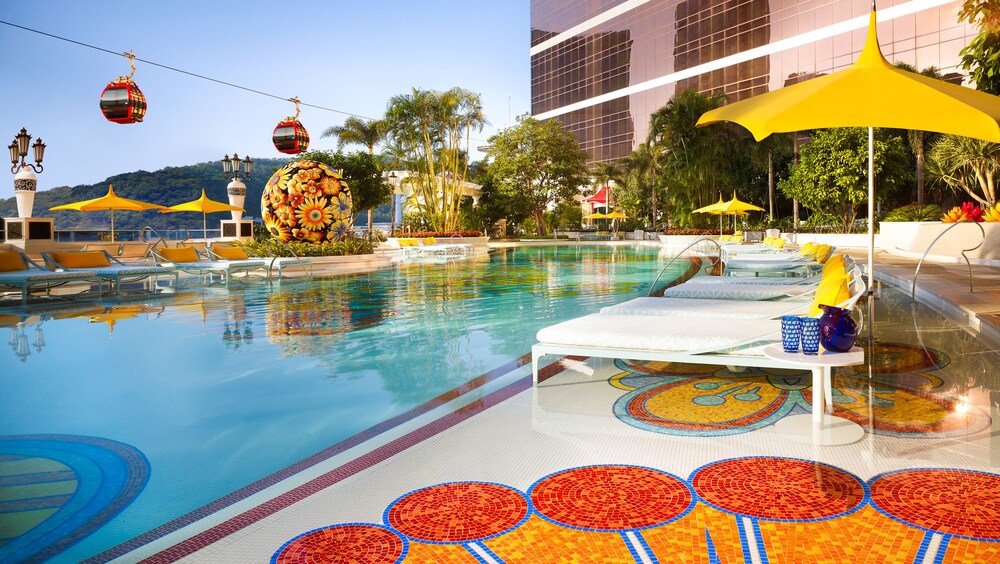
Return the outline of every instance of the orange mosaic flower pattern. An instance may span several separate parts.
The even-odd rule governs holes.
[[[276,171],[265,185],[261,200],[262,218],[265,226],[273,236],[285,242],[293,240],[317,244],[339,240],[350,233],[353,219],[350,191],[340,174],[321,163],[299,159]]]
[[[527,501],[521,493],[509,487],[496,484],[476,482],[463,482],[437,485],[413,492],[395,501],[386,512],[385,520],[392,527],[413,539],[437,543],[462,543],[490,538],[518,526],[526,519],[529,510]]]
[[[344,524],[310,531],[286,543],[272,559],[275,564],[309,563],[314,564],[362,563],[367,564],[393,564],[401,561],[406,551],[406,541],[394,532],[381,526],[365,524]]]

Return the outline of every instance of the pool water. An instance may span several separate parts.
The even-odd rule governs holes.
[[[0,326],[11,328],[10,350],[0,352],[0,475],[62,476],[20,492],[18,518],[42,523],[93,476],[118,480],[133,490],[110,507],[119,513],[95,531],[76,531],[79,542],[58,554],[56,561],[75,561],[97,554],[237,490],[530,352],[537,329],[643,294],[666,260],[658,247],[567,246],[507,248],[478,258],[441,264],[407,264],[363,274],[278,285],[235,285],[230,288],[194,288],[153,300],[115,304],[85,304],[42,311],[0,314]],[[5,544],[0,534],[0,560],[31,554],[68,532],[70,524],[48,530],[42,524]],[[83,510],[97,515],[101,506]]]

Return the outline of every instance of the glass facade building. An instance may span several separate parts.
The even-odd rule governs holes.
[[[704,93],[725,92],[733,102],[818,75],[838,71],[852,64],[864,45],[871,0],[531,0],[531,114],[538,119],[558,119],[575,134],[593,162],[617,161],[647,138],[649,114],[665,104],[674,93],[693,87]],[[935,66],[951,80],[959,80],[959,51],[976,35],[973,28],[956,20],[961,2],[940,0],[883,0],[878,3],[880,46],[890,63],[905,62],[919,69]]]

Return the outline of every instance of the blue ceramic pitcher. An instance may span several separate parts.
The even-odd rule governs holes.
[[[833,352],[848,352],[856,342],[859,331],[858,325],[851,315],[851,310],[827,305],[819,305],[825,312],[820,319],[820,343],[824,349]]]

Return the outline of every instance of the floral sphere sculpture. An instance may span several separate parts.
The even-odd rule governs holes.
[[[352,233],[352,201],[349,189],[340,173],[323,164],[307,160],[297,160],[276,171],[268,181],[262,194],[261,207],[264,225],[273,236],[285,242],[298,241],[320,244],[339,240]]]

